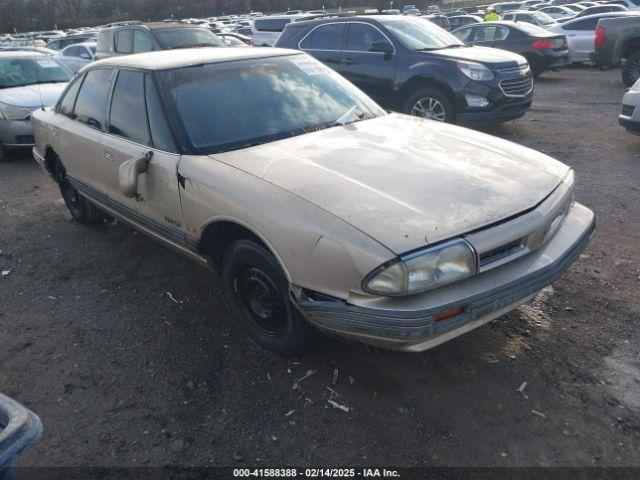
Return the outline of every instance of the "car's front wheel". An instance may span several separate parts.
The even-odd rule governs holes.
[[[640,77],[640,50],[626,59],[626,61],[622,69],[622,79],[625,87],[631,87]]]
[[[81,223],[89,224],[101,221],[103,216],[100,210],[79,194],[79,193],[72,185],[66,175],[64,168],[59,160],[55,163],[55,176],[59,186],[62,196],[67,207],[74,219]]]
[[[440,89],[435,87],[425,87],[417,90],[410,94],[406,101],[404,111],[407,114],[442,122],[453,123],[455,120],[455,114],[452,103],[447,94]]]
[[[230,245],[225,252],[222,271],[224,287],[227,300],[234,314],[249,335],[257,344],[266,349],[280,354],[295,354],[307,349],[313,342],[316,332],[301,316],[290,301],[288,281],[274,257],[262,245],[250,240],[239,240]]]

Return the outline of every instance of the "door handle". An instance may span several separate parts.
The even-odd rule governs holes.
[[[105,149],[103,152],[104,158],[107,160],[112,161],[113,159],[113,155],[112,151]]]
[[[60,136],[60,131],[59,129],[54,127],[53,129],[52,127],[52,135],[57,138]]]
[[[341,64],[348,65],[352,65],[356,63],[351,58],[347,58],[340,61]]]

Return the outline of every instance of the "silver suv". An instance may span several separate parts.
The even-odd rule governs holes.
[[[102,29],[98,34],[96,60],[117,56],[161,50],[168,50],[180,48],[209,47],[220,47],[225,45],[208,29],[193,25],[177,22],[161,22],[153,23],[132,22],[123,24],[118,24]]]

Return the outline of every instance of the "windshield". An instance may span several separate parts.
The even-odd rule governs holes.
[[[385,21],[382,23],[390,33],[407,48],[414,50],[432,50],[465,45],[459,39],[443,29],[434,25],[426,19],[401,19],[397,20]]]
[[[555,20],[547,14],[543,12],[531,12],[530,15],[537,20],[539,24],[544,25],[555,23]]]
[[[208,64],[160,72],[158,76],[168,99],[168,108],[177,123],[176,127],[188,149],[193,154],[209,154],[233,150],[307,133],[336,125],[384,115],[384,111],[348,81],[316,60],[305,55],[287,56]]]
[[[222,42],[214,34],[208,30],[203,28],[169,28],[165,29],[159,29],[152,31],[162,48],[166,50],[179,48],[223,46]]]
[[[43,57],[41,58],[8,58],[0,59],[0,88],[8,88],[34,84],[39,83],[45,83],[68,82],[72,76],[71,72],[55,60],[49,58]]]

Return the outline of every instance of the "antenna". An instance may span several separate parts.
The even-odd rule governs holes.
[[[36,81],[37,84],[40,101],[41,110],[44,111],[44,104],[41,86],[39,75],[39,70],[40,66],[38,62],[38,54],[39,52],[37,51],[35,46],[33,46],[34,58],[35,65]]]

